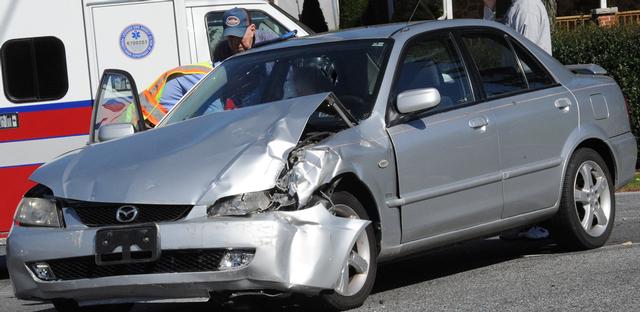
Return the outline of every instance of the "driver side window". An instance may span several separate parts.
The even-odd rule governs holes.
[[[468,76],[460,57],[451,39],[447,34],[440,36],[422,36],[412,40],[407,45],[403,59],[399,62],[400,74],[397,79],[394,90],[396,96],[404,91],[427,88],[435,88],[440,92],[441,102],[435,110],[441,110],[468,103],[473,100]]]

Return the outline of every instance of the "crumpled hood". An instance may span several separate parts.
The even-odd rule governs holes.
[[[209,204],[221,197],[272,188],[285,165],[288,154],[297,144],[309,118],[330,94],[324,93],[198,117],[171,125],[158,128],[113,141],[92,145],[60,157],[36,170],[30,179],[50,187],[57,197],[86,201],[117,203],[149,204]]]

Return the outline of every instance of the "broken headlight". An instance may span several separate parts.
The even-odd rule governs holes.
[[[265,191],[258,192],[246,193],[239,195],[226,197],[219,200],[213,205],[208,208],[208,216],[241,216],[269,209],[272,204],[272,200],[269,193]]]
[[[48,227],[61,227],[59,212],[55,200],[46,198],[38,198],[24,197],[19,204],[15,215],[14,220],[20,225]]]

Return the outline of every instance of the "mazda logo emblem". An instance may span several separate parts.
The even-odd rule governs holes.
[[[136,218],[139,212],[137,207],[129,205],[126,205],[121,207],[117,209],[116,214],[116,220],[121,223],[128,223],[133,222]]]

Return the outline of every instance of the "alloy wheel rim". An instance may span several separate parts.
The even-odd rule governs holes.
[[[366,229],[361,232],[352,248],[345,264],[340,272],[340,276],[335,289],[337,293],[343,296],[352,296],[358,293],[364,286],[368,276],[371,258],[371,252],[369,244],[368,235]],[[333,215],[344,218],[359,219],[357,213],[349,206],[342,204],[336,204],[329,210]]]
[[[585,161],[579,168],[574,181],[574,199],[578,221],[587,234],[593,237],[599,237],[605,232],[609,224],[611,215],[611,197],[608,180],[604,172],[600,166],[593,161]]]

